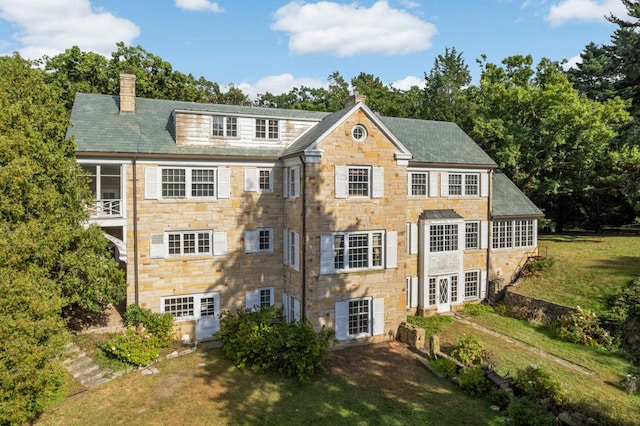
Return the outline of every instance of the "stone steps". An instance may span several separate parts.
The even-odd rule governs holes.
[[[88,388],[92,388],[108,381],[112,380],[112,376],[113,370],[109,369],[102,369],[76,345],[73,343],[69,343],[66,348],[67,358],[62,362],[67,370],[79,383]]]

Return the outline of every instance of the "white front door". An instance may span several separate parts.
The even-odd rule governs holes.
[[[219,293],[206,293],[195,296],[194,300],[195,328],[195,336],[196,340],[210,339],[220,328],[219,313]]]
[[[451,309],[451,281],[449,276],[441,276],[437,278],[437,285],[436,289],[437,293],[436,295],[437,301],[437,313],[445,312],[449,312]]]

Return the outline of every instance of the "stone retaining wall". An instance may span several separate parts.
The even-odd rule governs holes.
[[[512,287],[508,287],[505,292],[502,302],[513,309],[518,313],[529,318],[535,318],[540,319],[545,323],[555,322],[559,317],[565,314],[577,311],[576,308],[558,304],[545,300],[522,295],[514,292]]]

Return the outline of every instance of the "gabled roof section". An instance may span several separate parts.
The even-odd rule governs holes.
[[[432,163],[454,165],[475,165],[489,167],[494,167],[498,165],[463,131],[454,123],[426,120],[389,117],[379,117],[386,126],[409,150],[413,155],[412,163]]]
[[[457,214],[454,210],[450,209],[444,209],[442,210],[424,210],[420,215],[419,219],[424,220],[460,220],[464,218]]]
[[[195,145],[176,145],[175,134],[173,116],[174,111],[185,111],[246,116],[305,119],[318,122],[329,114],[321,112],[251,107],[230,105],[208,104],[154,99],[136,98],[136,111],[120,113],[118,96],[79,93],[76,96],[71,116],[72,125],[67,132],[68,137],[74,136],[78,152],[107,153],[154,154],[266,157],[276,158],[282,153],[282,147],[265,148],[257,147]]]
[[[367,116],[391,141],[401,153],[411,155],[410,151],[385,124],[378,115],[374,113],[362,102],[359,102],[354,105],[342,109],[325,117],[319,124],[302,135],[284,151],[283,156],[289,156],[309,150],[313,149],[319,143],[330,133],[357,110],[361,109]]]
[[[543,212],[503,173],[498,170],[493,173],[492,200],[492,218],[525,217],[540,217],[544,216]]]

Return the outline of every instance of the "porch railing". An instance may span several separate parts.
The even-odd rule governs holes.
[[[108,200],[94,200],[93,206],[90,209],[90,213],[91,217],[122,217],[122,200],[118,199],[110,199]]]

